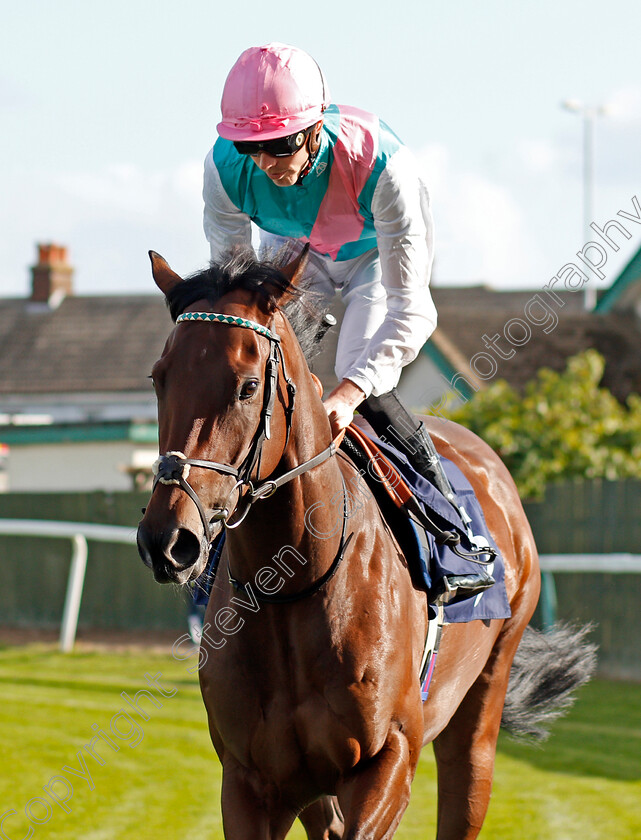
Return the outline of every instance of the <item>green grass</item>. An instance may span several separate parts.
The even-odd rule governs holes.
[[[222,838],[219,797],[221,771],[208,738],[205,714],[195,676],[186,671],[195,661],[178,662],[166,654],[79,652],[64,657],[48,645],[0,648],[0,741],[2,748],[0,787],[0,815],[15,809],[3,824],[4,835],[12,840],[26,837],[29,825],[23,809],[30,800],[46,798],[42,787],[61,774],[71,781],[74,789],[66,806],[69,812],[54,804],[48,812],[41,801],[32,802],[34,840],[173,840]],[[490,840],[637,840],[641,835],[641,685],[596,682],[583,689],[572,713],[556,725],[551,740],[541,747],[521,745],[502,737],[497,760],[493,799],[481,838]],[[435,769],[430,749],[425,751],[414,783],[412,801],[397,835],[400,840],[435,836]],[[158,675],[164,690],[176,689],[174,696],[161,698],[162,709],[145,702],[148,722],[132,712],[137,730],[126,717],[113,718],[126,704],[120,694],[146,689],[145,674]],[[120,749],[116,752],[104,743],[95,747],[105,762],[101,766],[82,749],[95,735],[91,725],[97,725]],[[82,751],[95,788],[84,779],[62,770],[63,765],[82,770],[76,753]],[[122,735],[132,732],[132,740],[115,739],[109,721],[118,723]],[[302,840],[304,834],[298,825],[289,836]],[[53,789],[62,797],[66,792],[61,781]]]

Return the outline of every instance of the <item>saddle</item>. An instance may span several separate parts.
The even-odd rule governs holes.
[[[339,446],[353,461],[373,495],[384,518],[394,534],[406,558],[414,585],[433,596],[432,584],[439,576],[438,571],[433,575],[430,570],[432,558],[440,553],[454,554],[465,561],[487,565],[498,554],[485,537],[486,529],[475,532],[480,535],[473,537],[469,526],[473,519],[464,519],[452,505],[443,498],[439,492],[412,468],[402,453],[367,433],[361,422],[349,425]],[[486,548],[479,550],[479,541]]]
[[[346,437],[342,439],[341,447],[359,460],[367,459],[367,466],[362,475],[373,490],[377,499],[376,489],[383,489],[394,505],[408,516],[414,519],[434,536],[438,544],[454,546],[461,542],[461,536],[454,530],[445,530],[433,519],[429,516],[418,500],[413,490],[405,480],[396,466],[385,454],[376,439],[366,434],[359,425],[353,423],[345,429]]]

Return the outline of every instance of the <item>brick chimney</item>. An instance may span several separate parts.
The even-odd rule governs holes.
[[[32,285],[31,302],[58,304],[67,295],[73,295],[73,287],[72,283],[73,269],[67,259],[67,247],[55,244],[38,244],[38,263],[31,268],[32,278]]]

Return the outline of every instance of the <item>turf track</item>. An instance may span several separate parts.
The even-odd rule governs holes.
[[[177,661],[169,655],[147,652],[119,653],[84,650],[65,657],[49,645],[0,648],[0,767],[0,817],[11,809],[0,834],[1,840],[24,840],[31,824],[34,838],[58,840],[217,840],[222,837],[219,803],[220,769],[207,735],[205,714],[194,674],[187,673],[196,660]],[[497,762],[493,798],[481,839],[492,840],[632,840],[641,839],[641,685],[596,682],[584,688],[572,713],[556,725],[551,740],[542,747],[523,746],[502,737]],[[435,836],[435,774],[431,751],[425,750],[415,781],[411,805],[396,836],[401,840]],[[139,695],[141,708],[149,719],[145,720],[120,696],[124,690],[131,698],[142,688],[151,691],[159,707],[146,695]],[[62,807],[52,802],[43,789],[55,775],[72,783],[72,793],[63,781],[54,781],[50,789],[67,803]],[[97,734],[92,724],[110,737],[113,747],[100,738],[93,745],[102,765],[85,748]],[[145,674],[156,678],[165,695],[145,682]],[[302,840],[304,834],[298,825],[289,836]],[[32,822],[25,815],[25,804],[31,810]],[[65,766],[85,775],[74,776]]]

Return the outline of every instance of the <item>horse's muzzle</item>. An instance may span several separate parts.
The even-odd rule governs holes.
[[[185,527],[167,528],[157,531],[147,526],[143,518],[137,530],[137,544],[139,553],[144,564],[152,570],[157,583],[174,583],[183,584],[198,577],[205,567],[208,555],[208,542],[202,536]],[[214,532],[223,526],[220,524],[219,528],[214,527]]]

